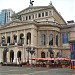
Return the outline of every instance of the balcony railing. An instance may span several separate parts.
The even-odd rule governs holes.
[[[15,43],[9,43],[9,45],[15,45]]]
[[[23,46],[23,43],[18,43],[19,46]]]
[[[0,44],[3,46],[7,46],[7,44],[5,43]]]

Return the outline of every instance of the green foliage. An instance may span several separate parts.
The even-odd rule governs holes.
[[[21,20],[21,15],[15,15],[15,19],[17,19]]]

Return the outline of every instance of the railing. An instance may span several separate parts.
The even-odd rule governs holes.
[[[7,46],[7,44],[5,43],[0,44],[3,46]]]
[[[15,45],[15,43],[9,43],[9,45]]]
[[[23,43],[18,43],[19,46],[23,46]]]
[[[1,43],[0,46],[10,46],[14,45],[23,46],[25,44],[21,43]]]

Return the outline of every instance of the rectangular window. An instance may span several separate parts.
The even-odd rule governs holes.
[[[26,20],[28,20],[28,16],[26,16]]]
[[[9,19],[10,17],[10,11],[9,13]]]
[[[41,13],[38,13],[38,17],[41,17]]]
[[[31,16],[29,16],[29,21],[31,18]]]
[[[45,16],[48,16],[48,12],[45,12]]]
[[[44,11],[42,14],[42,17],[44,17]]]
[[[58,35],[56,35],[56,44],[58,47]]]
[[[7,39],[7,43],[10,43],[10,36],[8,36]]]

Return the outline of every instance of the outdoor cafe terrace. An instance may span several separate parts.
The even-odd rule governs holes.
[[[48,67],[52,68],[63,67],[70,67],[71,63],[70,64],[70,59],[68,58],[33,58],[30,60],[35,61],[37,62],[34,64],[33,65],[37,67],[47,67],[50,68]]]

